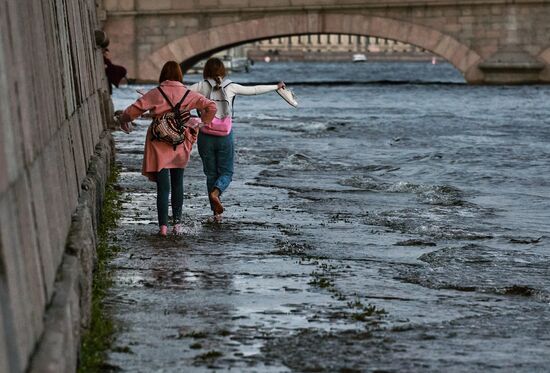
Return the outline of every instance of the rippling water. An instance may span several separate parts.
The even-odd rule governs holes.
[[[235,130],[237,145],[237,179],[245,182],[255,194],[258,186],[287,191],[293,202],[288,206],[288,222],[310,219],[296,234],[318,255],[336,260],[347,260],[356,275],[340,284],[341,290],[373,297],[388,311],[388,327],[396,347],[391,354],[380,354],[376,346],[364,347],[375,355],[376,366],[386,369],[441,370],[454,371],[504,368],[527,371],[548,369],[550,339],[550,87],[538,86],[479,87],[466,85],[461,75],[449,64],[409,63],[320,63],[256,64],[250,74],[233,74],[232,80],[246,84],[286,81],[299,98],[300,107],[294,110],[273,94],[251,97],[238,97],[235,106]],[[116,91],[116,105],[120,108],[134,99],[133,88]],[[281,346],[274,342],[268,347],[278,352],[293,344],[286,340]],[[297,345],[319,336],[297,335]],[[199,75],[188,75],[185,81],[199,81]],[[399,343],[415,345],[399,350]],[[317,347],[331,351],[331,345]],[[412,358],[419,365],[408,365]]]
[[[316,189],[320,192],[347,187],[363,192],[365,205],[348,213],[368,212],[368,224],[389,226],[405,234],[420,234],[439,239],[492,239],[508,246],[514,237],[538,238],[549,233],[550,211],[550,88],[542,86],[508,87],[476,87],[465,85],[462,76],[450,65],[421,63],[317,64],[294,63],[290,64],[255,64],[252,74],[236,74],[231,77],[234,81],[252,84],[284,79],[300,98],[300,108],[294,111],[272,95],[239,98],[235,105],[237,131],[266,132],[264,144],[239,150],[242,155],[256,154],[278,164],[268,168],[259,178],[276,184],[279,177],[287,186],[287,173],[296,187]],[[186,80],[197,81],[199,76],[189,75]]]

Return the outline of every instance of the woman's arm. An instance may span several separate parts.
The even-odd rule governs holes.
[[[199,94],[194,94],[194,102],[190,105],[190,109],[198,109],[201,114],[201,118],[202,122],[206,124],[210,124],[213,119],[215,115],[217,110],[214,101],[212,101]]]
[[[241,84],[232,83],[227,86],[226,90],[229,90],[238,95],[255,95],[264,94],[269,92],[274,91],[284,86],[284,83],[280,82],[282,83],[271,85],[244,86],[240,85]]]
[[[131,132],[131,128],[130,123],[133,123],[133,120],[139,117],[144,113],[152,108],[150,104],[147,99],[148,93],[142,94],[141,92],[139,93],[143,95],[131,105],[118,115],[116,117],[120,124],[120,128],[126,133]]]
[[[125,109],[120,117],[120,121],[124,123],[130,122],[139,117],[145,112],[152,108],[148,99],[148,94],[146,93],[137,100],[131,105]]]

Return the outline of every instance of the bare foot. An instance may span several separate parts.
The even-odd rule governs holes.
[[[219,189],[215,188],[214,188],[212,192],[210,192],[209,196],[212,206],[214,213],[214,214],[218,215],[223,213],[224,212],[224,208],[221,202],[219,197],[220,193]]]

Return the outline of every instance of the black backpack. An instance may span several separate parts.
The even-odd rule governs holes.
[[[151,125],[152,127],[152,134],[153,140],[163,141],[172,145],[176,150],[176,146],[184,142],[186,138],[185,134],[186,124],[189,120],[191,116],[189,110],[183,109],[179,109],[190,91],[187,90],[181,100],[174,106],[162,89],[159,86],[158,89],[162,95],[171,107],[171,111],[165,113],[159,116],[155,117]]]

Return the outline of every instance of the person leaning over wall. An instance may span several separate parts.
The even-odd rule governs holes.
[[[127,69],[122,66],[113,64],[110,58],[110,52],[108,48],[104,48],[102,51],[106,74],[109,85],[109,93],[112,94],[112,87],[113,85],[118,88],[123,81],[127,81]]]

